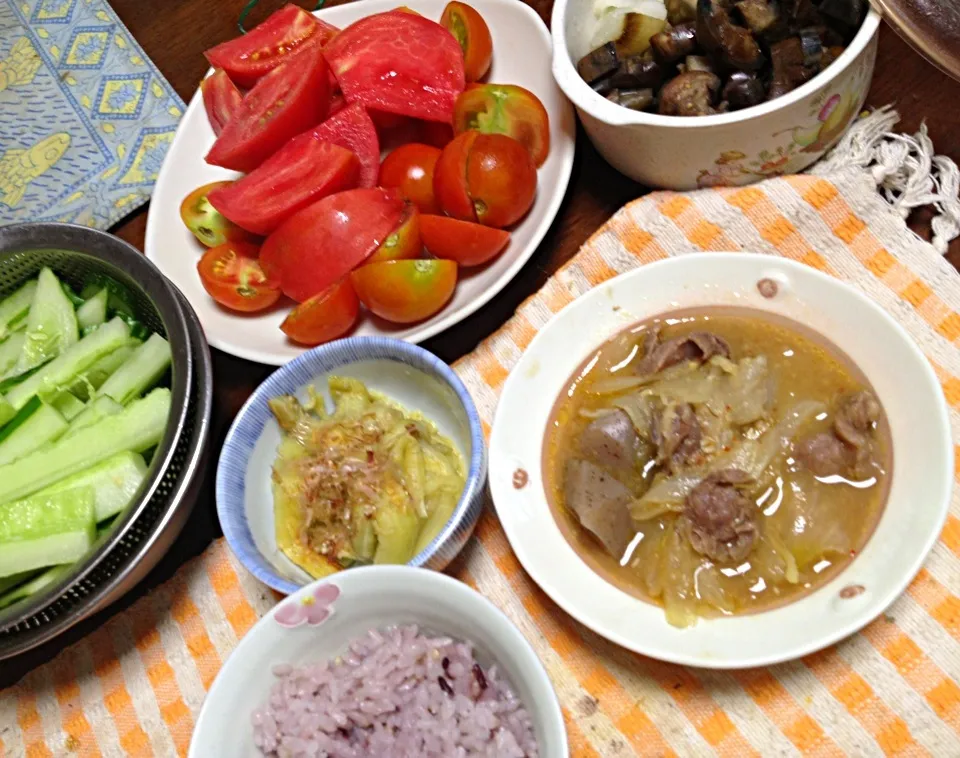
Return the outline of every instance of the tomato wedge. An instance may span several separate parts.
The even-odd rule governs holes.
[[[457,280],[457,263],[447,260],[422,260],[394,260],[365,265],[351,273],[351,280],[361,302],[376,315],[395,323],[410,323],[423,320],[435,314],[448,302],[454,291]]]
[[[201,82],[201,91],[205,109],[211,126],[215,135],[219,136],[227,122],[231,119],[242,101],[242,94],[223,69],[216,69],[214,73]]]
[[[462,49],[454,38],[437,23],[418,15],[394,10],[365,17],[350,25],[326,45],[324,53],[347,100],[383,111],[434,121],[452,122],[454,104],[465,85]]]
[[[329,90],[328,69],[322,55],[317,51],[305,52],[287,63],[278,66],[260,80],[244,98],[232,119],[228,122],[206,157],[207,163],[245,172],[252,171],[290,139],[303,131],[320,123],[326,115],[330,97]]]
[[[344,191],[324,198],[293,215],[266,239],[259,258],[266,271],[278,278],[284,293],[300,303],[309,299],[342,278],[374,252],[397,226],[403,212],[404,202],[395,191],[378,188],[366,188]]]
[[[498,256],[511,240],[509,232],[469,222],[436,215],[423,215],[420,219],[420,228],[423,245],[434,257],[455,261],[462,266],[474,266],[483,264]]]
[[[479,12],[469,5],[457,1],[447,3],[440,20],[440,24],[449,30],[459,43],[464,53],[466,80],[470,82],[478,81],[486,74],[490,66],[492,57],[492,38],[488,27]]]
[[[202,284],[210,296],[224,307],[241,312],[255,312],[270,307],[280,298],[281,292],[275,280],[265,274],[257,259],[258,246],[243,242],[229,242],[207,250],[197,265]]]
[[[380,168],[379,185],[386,188],[397,188],[402,196],[416,204],[422,213],[439,213],[439,206],[435,198],[433,185],[435,167],[441,153],[440,149],[419,143],[409,143],[394,150],[384,159]]]
[[[295,307],[281,324],[281,330],[292,340],[303,345],[314,346],[339,338],[351,329],[358,317],[360,306],[359,300],[349,278],[345,278]]]
[[[259,79],[290,58],[306,49],[322,46],[340,30],[316,18],[312,14],[293,4],[288,4],[272,14],[266,20],[244,35],[220,44],[206,51],[205,56],[212,66],[223,69],[238,86],[248,88],[253,86]]]
[[[377,250],[367,259],[367,263],[391,260],[419,258],[423,247],[420,229],[420,212],[415,205],[407,202],[398,226],[387,237]]]
[[[346,107],[328,118],[312,131],[315,139],[332,143],[352,151],[360,161],[359,187],[372,187],[376,185],[379,168],[380,148],[376,129],[364,106],[354,104]]]
[[[550,146],[549,117],[542,103],[536,95],[524,88],[516,85],[481,84],[471,86],[458,98],[454,112],[454,129],[457,134],[471,130],[492,134],[505,134],[517,140],[528,149],[536,165],[540,166],[546,160]]]
[[[219,189],[228,187],[234,183],[230,181],[220,181],[201,186],[186,196],[180,206],[181,219],[185,225],[205,247],[214,247],[231,241],[250,242],[254,240],[255,236],[226,218],[209,202],[209,195]]]
[[[360,173],[360,163],[351,151],[328,142],[318,142],[310,132],[294,138],[257,168],[231,185],[210,193],[210,203],[226,217],[243,228],[260,235],[267,235],[293,214],[325,196],[355,187]]]

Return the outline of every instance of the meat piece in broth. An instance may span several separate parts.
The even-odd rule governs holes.
[[[580,436],[580,447],[582,454],[589,458],[599,465],[615,469],[633,469],[638,459],[641,445],[641,441],[628,415],[623,410],[615,410],[596,419],[584,428]]]
[[[620,560],[636,532],[628,508],[633,496],[628,488],[597,465],[585,460],[572,459],[567,462],[565,469],[564,494],[565,501],[575,514],[581,525],[593,534],[613,557]]]
[[[855,459],[850,448],[846,445],[832,432],[821,432],[798,442],[794,452],[796,457],[804,467],[816,476],[823,477],[840,475],[848,470],[855,463]]]
[[[645,340],[645,351],[643,359],[638,363],[638,372],[643,375],[654,374],[685,361],[705,362],[717,354],[729,359],[731,354],[728,343],[722,338],[711,333],[698,331],[659,344],[658,337],[656,343],[649,339]]]
[[[692,405],[688,403],[667,406],[662,414],[655,415],[651,430],[652,441],[657,445],[657,461],[668,466],[671,471],[684,466],[701,453],[701,429],[699,421]]]
[[[799,463],[818,477],[841,476],[861,478],[868,476],[873,452],[872,436],[881,415],[881,406],[871,392],[861,391],[843,398],[835,412],[834,423],[831,432],[821,432],[799,442],[794,450]]]
[[[847,397],[842,401],[836,413],[834,424],[834,429],[838,437],[846,443],[859,450],[869,444],[872,432],[881,415],[881,409],[878,401],[870,392],[861,391]]]
[[[684,515],[691,544],[698,553],[718,562],[739,562],[748,556],[756,543],[759,533],[755,518],[756,505],[738,489],[753,482],[751,475],[736,469],[726,469],[712,474],[695,487],[687,497]]]

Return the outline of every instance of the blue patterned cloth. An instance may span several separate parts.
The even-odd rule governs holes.
[[[66,221],[105,229],[147,201],[185,106],[104,0],[0,0],[0,224],[31,220]]]

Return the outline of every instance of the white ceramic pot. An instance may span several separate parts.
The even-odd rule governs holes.
[[[575,62],[591,51],[590,40],[594,30],[593,0],[556,0],[551,21],[554,77],[576,108],[587,133],[600,154],[619,171],[644,185],[680,190],[712,186],[740,186],[774,175],[800,172],[821,157],[837,141],[861,109],[870,86],[875,63],[880,15],[871,9],[857,35],[840,58],[814,79],[784,96],[755,107],[736,112],[700,117],[674,117],[634,111],[615,104],[593,91],[577,72]]]

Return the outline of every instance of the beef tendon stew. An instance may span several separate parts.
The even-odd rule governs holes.
[[[663,606],[669,623],[680,627],[694,624],[698,618],[766,610],[825,583],[851,561],[874,530],[886,497],[892,450],[883,410],[867,381],[836,349],[791,322],[744,309],[716,308],[671,314],[630,329],[604,344],[572,381],[555,408],[546,434],[545,467],[548,499],[566,539],[596,572],[622,589]]]

